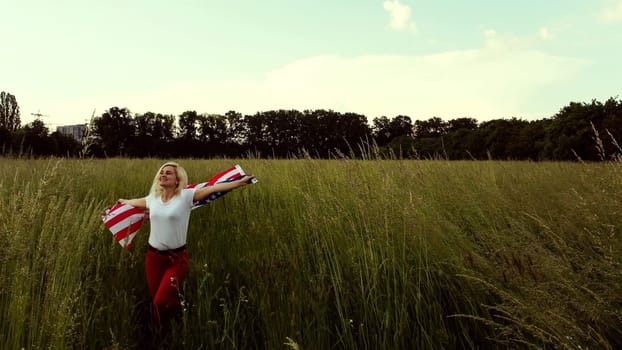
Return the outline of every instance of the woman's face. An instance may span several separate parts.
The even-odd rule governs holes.
[[[167,188],[173,188],[177,187],[178,180],[176,172],[176,168],[173,166],[165,166],[160,172],[159,182],[160,186]]]

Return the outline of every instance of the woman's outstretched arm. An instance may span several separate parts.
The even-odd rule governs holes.
[[[237,188],[247,185],[255,177],[252,175],[247,175],[242,178],[238,180],[230,182],[224,183],[219,183],[211,186],[207,186],[199,189],[196,189],[194,195],[193,200],[194,202],[199,201],[204,199],[213,193],[230,191]]]
[[[119,199],[118,202],[120,203],[127,204],[140,209],[147,209],[146,200],[146,198],[138,198],[136,199]]]

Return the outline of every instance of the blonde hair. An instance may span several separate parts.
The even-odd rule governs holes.
[[[163,192],[162,186],[160,186],[159,181],[160,174],[166,166],[171,166],[175,168],[177,180],[178,180],[177,185],[175,191],[175,195],[178,195],[182,189],[186,187],[188,183],[188,178],[187,173],[184,168],[175,162],[166,162],[159,168],[155,175],[150,192],[157,196],[161,196]]]

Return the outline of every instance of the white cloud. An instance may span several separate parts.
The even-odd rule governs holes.
[[[554,37],[554,36],[548,27],[542,27],[539,29],[538,36],[539,38],[546,41],[552,40]]]
[[[405,30],[411,31],[413,33],[417,33],[417,28],[415,23],[410,20],[411,10],[409,6],[401,4],[398,0],[386,0],[383,5],[384,9],[388,12],[390,16],[390,20],[389,24],[392,29],[400,31]]]
[[[515,116],[528,118],[523,109],[532,94],[572,80],[586,62],[548,55],[541,52],[525,50],[500,51],[497,47],[420,56],[378,55],[348,58],[337,56],[320,56],[299,60],[268,73],[262,81],[212,82],[183,82],[146,93],[135,102],[133,112],[150,110],[178,114],[187,109],[195,109],[199,112],[220,113],[233,109],[246,114],[275,109],[332,109],[343,112],[352,112],[364,114],[371,119],[383,115],[391,117],[402,114],[421,119],[437,116],[446,119],[467,116],[482,120]],[[548,116],[536,115],[540,118]]]
[[[531,106],[535,100],[549,92],[574,84],[588,62],[575,59],[556,56],[532,49],[529,44],[535,37],[524,39],[488,30],[483,33],[484,46],[477,49],[445,52],[431,55],[369,55],[354,57],[345,57],[332,55],[311,57],[295,61],[266,73],[262,79],[230,81],[178,81],[138,93],[120,91],[113,96],[93,95],[98,97],[66,100],[51,95],[56,104],[41,107],[44,112],[51,115],[69,115],[75,112],[83,118],[96,109],[96,115],[113,106],[128,107],[133,113],[156,112],[177,115],[187,110],[195,110],[200,113],[225,113],[231,109],[246,114],[277,109],[331,109],[341,112],[351,112],[363,114],[372,119],[379,116],[407,115],[414,119],[425,119],[436,116],[446,120],[467,116],[481,120],[510,117],[535,118],[551,117],[565,101],[545,101],[550,110],[534,110]]]
[[[622,21],[622,0],[610,0],[607,7],[601,12],[600,17],[604,22],[618,22]]]
[[[504,51],[513,50],[529,50],[539,43],[552,41],[557,37],[548,26],[540,27],[537,32],[531,35],[522,36],[518,36],[505,33],[499,33],[493,29],[486,29],[482,31],[483,37],[484,35],[485,48]]]

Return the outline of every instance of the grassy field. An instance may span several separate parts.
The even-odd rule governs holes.
[[[261,180],[192,213],[189,235],[190,272],[184,287],[184,313],[165,346],[185,349],[609,349],[622,348],[622,164],[618,162],[592,164],[574,163],[320,160],[219,160],[180,160],[189,173],[191,182],[202,182],[220,170],[237,163]],[[0,158],[0,349],[127,349],[158,348],[150,327],[150,299],[143,271],[149,225],[142,228],[131,251],[123,251],[100,221],[100,214],[118,198],[144,197],[162,160],[111,159],[107,160],[33,160]]]

